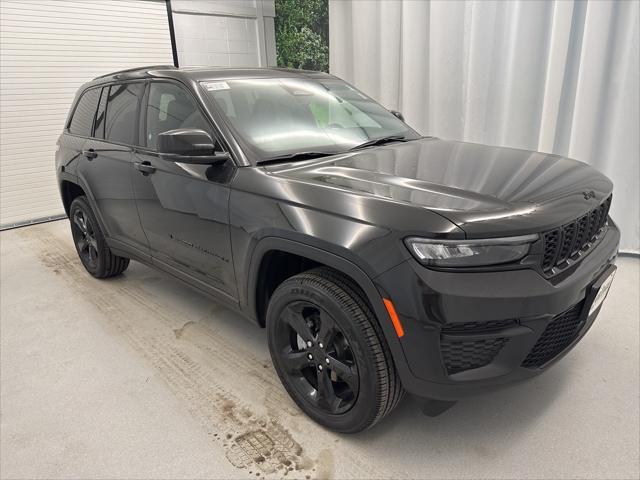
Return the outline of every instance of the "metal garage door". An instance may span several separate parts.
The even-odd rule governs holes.
[[[1,0],[0,8],[0,227],[4,228],[54,217],[64,213],[56,185],[54,167],[55,142],[61,131],[76,90],[81,84],[97,76],[111,71],[143,65],[160,64],[173,64],[167,11],[165,1],[133,0],[68,1],[64,0]]]
[[[274,22],[275,8],[272,0],[223,0],[211,1],[171,0],[178,58],[180,66],[254,67],[276,65]]]

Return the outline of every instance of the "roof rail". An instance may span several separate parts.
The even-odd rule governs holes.
[[[131,68],[113,72],[95,77],[93,80],[96,80],[102,78],[108,77],[119,74],[133,72],[141,70],[162,69],[176,69],[176,67],[172,65],[152,65],[148,66],[144,66]]]

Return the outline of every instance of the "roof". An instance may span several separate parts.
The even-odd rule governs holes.
[[[188,77],[195,81],[215,79],[263,78],[329,78],[333,76],[324,72],[270,67],[266,68],[239,68],[197,67],[177,68],[170,65],[153,65],[133,68],[110,73],[95,78],[91,83],[98,83],[106,81],[136,79],[156,77],[175,78]]]

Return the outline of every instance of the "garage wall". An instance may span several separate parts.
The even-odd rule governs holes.
[[[259,67],[276,65],[274,23],[275,9],[273,0],[172,0],[171,3],[178,55],[179,66]]]
[[[157,64],[173,64],[165,1],[133,0],[102,0],[90,3],[85,1],[47,0],[1,0],[0,8],[0,227],[4,228],[64,214],[56,183],[54,168],[55,143],[62,130],[70,105],[78,87],[98,75],[135,66]]]
[[[622,229],[621,251],[640,252],[640,97],[639,3],[612,1],[412,1],[354,1],[330,0],[330,72],[350,81],[389,108],[401,110],[410,124],[422,133],[446,138],[544,151],[572,157],[593,165],[612,179],[615,187],[611,214]]]

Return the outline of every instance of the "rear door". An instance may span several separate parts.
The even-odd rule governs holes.
[[[191,165],[162,160],[157,154],[156,141],[159,133],[178,128],[194,128],[206,130],[214,139],[219,137],[207,119],[194,96],[179,83],[167,81],[151,81],[148,86],[143,109],[144,120],[142,126],[143,146],[135,150],[134,160],[138,169],[133,176],[134,189],[142,226],[148,239],[152,257],[160,266],[208,290],[213,286],[213,293],[235,303],[237,296],[232,260],[229,226],[229,183],[236,167],[230,161],[221,166]]]
[[[93,132],[93,125],[101,93],[101,87],[95,87],[86,90],[80,94],[78,100],[74,104],[69,120],[64,129],[58,141],[58,150],[56,153],[56,169],[59,171],[63,170],[73,176],[76,175],[77,164],[84,162],[83,150],[88,142],[89,142]]]
[[[99,104],[94,123],[94,136],[84,144],[84,153],[78,166],[78,175],[88,187],[99,215],[110,239],[133,248],[142,253],[148,252],[147,240],[141,227],[135,203],[132,184],[132,150],[138,142],[138,121],[140,106],[145,84],[141,82],[126,83],[109,85],[102,88]]]

